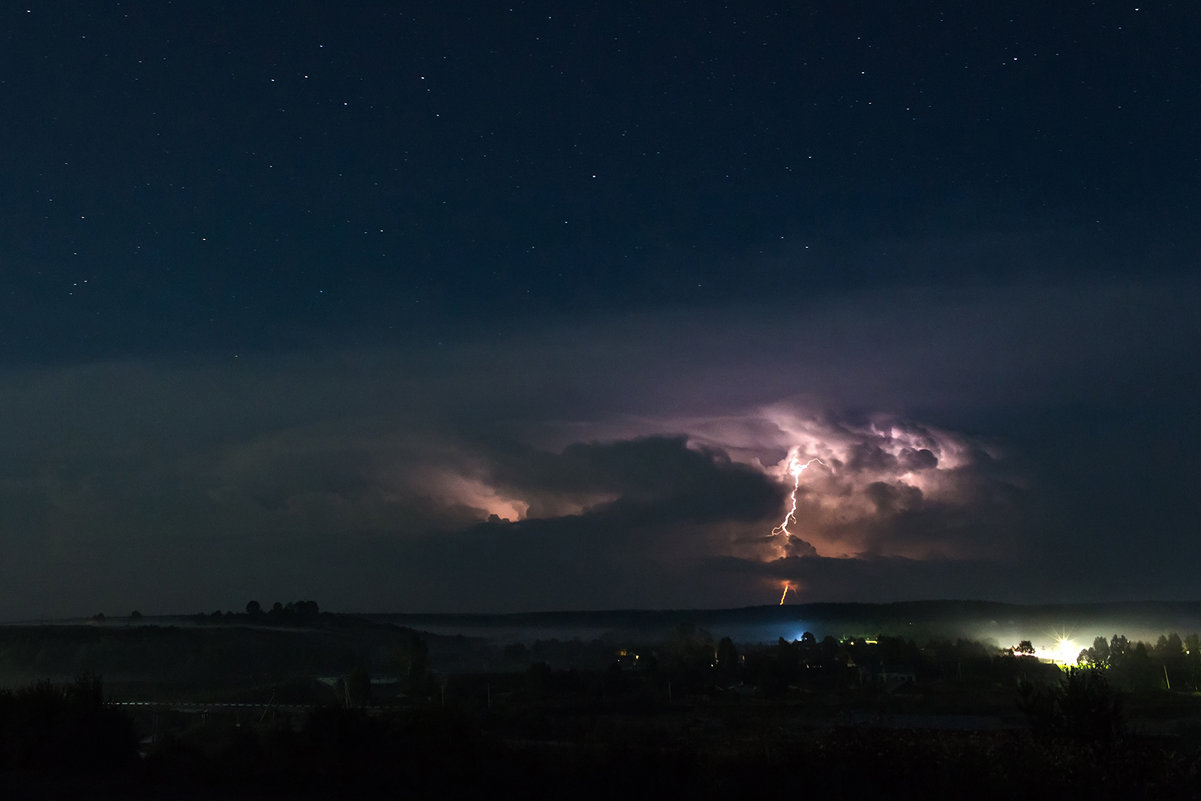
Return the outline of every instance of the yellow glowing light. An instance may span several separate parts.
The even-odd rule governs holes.
[[[1070,639],[1065,637],[1059,637],[1050,652],[1050,657],[1053,661],[1068,664],[1075,664],[1080,651],[1080,647]]]
[[[1034,656],[1045,661],[1066,665],[1076,665],[1081,648],[1071,637],[1064,633],[1055,635],[1054,641],[1048,646],[1038,646],[1034,652]]]
[[[787,595],[789,591],[795,592],[795,590],[789,582],[784,582],[783,586],[783,590],[779,601],[779,605],[783,605],[785,601]]]

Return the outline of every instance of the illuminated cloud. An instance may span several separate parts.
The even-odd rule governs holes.
[[[901,311],[892,296],[769,315],[735,313],[583,320],[549,332],[382,349],[167,362],[112,362],[0,372],[0,398],[11,423],[0,431],[0,533],[12,558],[0,565],[1,600],[14,616],[128,608],[209,609],[251,596],[317,597],[330,607],[488,610],[775,603],[785,580],[799,587],[798,599],[932,597],[957,592],[998,599],[1159,595],[1191,592],[1191,578],[1175,567],[1201,555],[1185,532],[1196,504],[1176,489],[1201,479],[1182,445],[1196,428],[1190,384],[1178,382],[1187,349],[1141,323],[1172,318],[1173,301],[1105,292],[1030,298],[989,294],[950,304],[908,296]],[[789,453],[817,462],[800,476],[792,540],[771,536],[789,507]],[[925,348],[932,326],[964,331],[958,338],[937,331],[938,353]],[[1137,577],[1121,568],[1136,561],[1159,566]]]
[[[990,538],[1004,522],[1019,489],[1016,477],[1007,472],[998,447],[951,432],[880,415],[859,423],[790,406],[778,405],[733,417],[656,421],[641,419],[631,426],[640,437],[656,430],[681,432],[676,439],[659,442],[689,443],[675,452],[746,467],[772,481],[779,496],[774,507],[758,507],[763,540],[786,511],[785,499],[794,481],[788,472],[789,454],[795,452],[801,461],[821,459],[804,472],[798,484],[796,517],[790,528],[796,540],[773,544],[787,553],[808,552],[827,556],[892,555],[914,558],[980,556],[1014,548],[1014,538]],[[685,462],[645,456],[647,439],[603,445],[571,445],[558,456],[543,455],[546,475],[534,481],[540,494],[617,493],[624,498],[652,493],[656,487],[687,485]],[[613,458],[601,461],[609,473],[583,457],[624,453],[631,458],[629,473],[617,477]],[[728,505],[728,518],[738,518],[736,506]],[[538,504],[554,507],[541,497]]]

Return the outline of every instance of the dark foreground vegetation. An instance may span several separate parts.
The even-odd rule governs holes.
[[[307,684],[295,672],[272,679],[258,666],[253,687],[227,685],[227,696],[266,698],[238,705],[165,694],[152,703],[118,705],[133,684],[116,693],[94,676],[0,692],[0,797],[227,798],[448,797],[597,798],[1003,798],[1058,795],[1074,798],[1191,798],[1201,795],[1201,698],[1189,684],[1189,654],[1182,643],[1176,683],[1150,681],[1154,672],[1171,677],[1155,656],[1177,657],[1170,647],[1144,645],[1133,663],[1096,650],[1085,666],[1066,670],[1022,654],[963,640],[920,644],[900,638],[841,641],[826,637],[743,647],[693,626],[681,626],[656,647],[610,649],[607,666],[581,667],[530,659],[536,653],[572,654],[568,645],[510,650],[509,665],[526,658],[524,668],[449,674],[430,671],[425,641],[412,632],[393,629],[388,660],[348,647],[347,658],[358,660],[346,674]]]

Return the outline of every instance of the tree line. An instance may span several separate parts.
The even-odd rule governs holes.
[[[1182,639],[1176,632],[1160,636],[1154,644],[1138,641],[1132,642],[1124,635],[1115,634],[1108,640],[1100,636],[1095,639],[1092,646],[1081,650],[1077,662],[1079,666],[1106,669],[1110,682],[1115,686],[1130,691],[1154,689],[1158,688],[1197,691],[1201,688],[1201,636],[1193,633]]]

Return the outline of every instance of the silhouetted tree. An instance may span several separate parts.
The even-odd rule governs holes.
[[[691,681],[698,681],[712,670],[715,659],[715,650],[711,633],[691,623],[681,623],[674,627],[668,649],[668,660],[667,669],[681,678],[685,678]]]
[[[14,692],[0,691],[0,768],[14,768],[22,770],[65,772],[94,772],[126,767],[136,758],[137,737],[131,720],[117,709],[103,706],[103,685],[98,677],[85,675],[70,684],[58,685],[45,682]]]
[[[1057,684],[1038,687],[1024,680],[1019,686],[1019,706],[1027,715],[1033,729],[1042,733],[1067,735],[1081,740],[1110,745],[1124,733],[1125,721],[1122,698],[1108,683],[1105,672],[1090,668],[1069,668]]]
[[[1186,685],[1196,692],[1201,684],[1201,636],[1195,633],[1186,636],[1184,642],[1185,651],[1184,664],[1187,675]]]
[[[295,602],[288,605],[298,619],[307,621],[315,619],[319,616],[319,607],[316,601],[309,600],[304,600]]]
[[[1115,634],[1111,639],[1109,646],[1108,662],[1111,667],[1115,667],[1119,666],[1121,661],[1124,660],[1130,648],[1129,642],[1126,636]]]
[[[1097,666],[1109,667],[1110,647],[1109,642],[1103,637],[1100,636],[1095,638],[1092,646],[1084,651],[1087,663]]]

